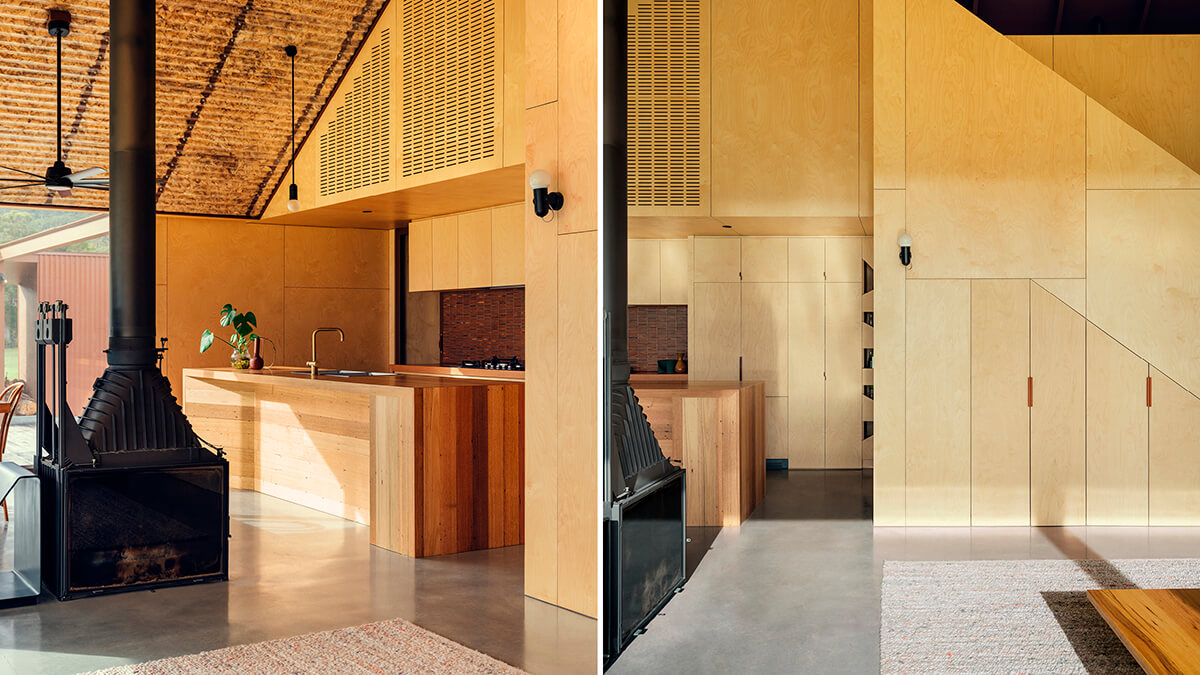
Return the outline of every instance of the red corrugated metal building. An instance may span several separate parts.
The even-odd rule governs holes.
[[[73,318],[73,340],[67,350],[68,402],[75,415],[80,414],[92,392],[94,382],[103,372],[106,366],[105,350],[107,346],[109,331],[109,258],[107,254],[83,253],[42,253],[37,255],[37,292],[39,301],[53,302],[61,299],[69,306],[68,317]]]

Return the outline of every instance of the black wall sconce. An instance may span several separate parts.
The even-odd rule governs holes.
[[[900,248],[899,259],[906,268],[911,263],[912,255],[911,251],[912,243],[912,237],[906,232],[899,235],[897,243]]]
[[[533,191],[533,204],[535,214],[540,218],[544,218],[552,210],[557,211],[561,209],[564,203],[563,195],[558,192],[549,192],[550,180],[550,174],[543,170],[536,170],[530,174],[529,183]]]

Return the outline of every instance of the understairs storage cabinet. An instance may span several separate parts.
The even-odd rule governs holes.
[[[1135,526],[1195,524],[1200,517],[1200,499],[1194,487],[1200,478],[1195,459],[1200,443],[1200,400],[1096,325],[1061,297],[1061,279],[1056,295],[1035,279],[909,279],[906,283],[906,524],[923,526],[970,523],[975,526]]]
[[[862,468],[863,462],[864,405],[863,252],[871,240],[861,237],[694,237],[692,300],[689,311],[690,378],[694,381],[719,380],[763,380],[766,384],[765,433],[768,459],[787,459],[789,468]]]

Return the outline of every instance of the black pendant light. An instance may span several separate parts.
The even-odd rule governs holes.
[[[296,157],[295,136],[295,58],[298,52],[297,47],[293,45],[285,46],[285,52],[291,59],[291,142],[292,150],[291,167],[292,179],[289,189],[289,198],[286,206],[290,212],[296,212],[300,210],[300,204],[298,198],[298,188],[295,182],[295,161]]]

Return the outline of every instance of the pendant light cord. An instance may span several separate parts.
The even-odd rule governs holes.
[[[62,98],[62,34],[56,35],[57,43],[57,144],[57,161],[62,162],[62,106],[61,102]]]
[[[295,162],[296,156],[295,137],[296,133],[295,98],[295,53],[291,57],[291,114],[293,126],[291,133],[292,157],[291,167],[292,177],[292,184],[295,184]]]

